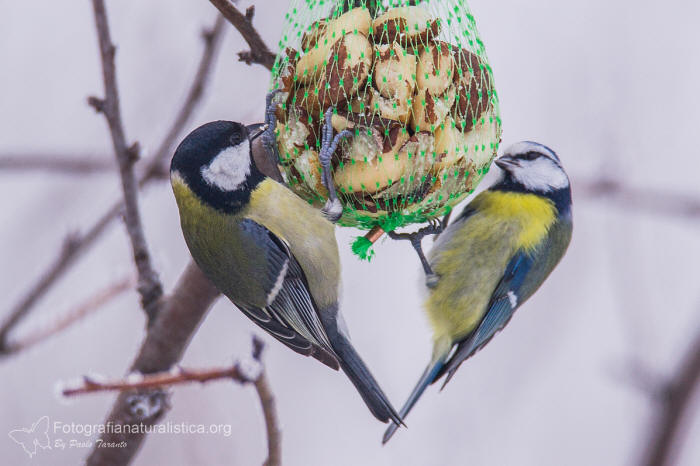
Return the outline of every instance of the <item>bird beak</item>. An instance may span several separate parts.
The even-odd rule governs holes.
[[[500,168],[504,170],[508,170],[510,166],[511,167],[519,167],[520,165],[516,160],[509,156],[501,156],[501,157],[495,160],[495,164]]]
[[[249,137],[250,141],[252,141],[256,139],[256,138],[260,136],[268,129],[268,125],[266,124],[261,126],[260,126],[255,133],[254,133]]]

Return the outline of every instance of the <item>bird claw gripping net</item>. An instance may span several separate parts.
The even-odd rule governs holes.
[[[277,121],[275,130],[280,170],[289,187],[311,204],[323,207],[328,197],[320,160],[326,112],[331,108],[333,135],[349,129],[352,134],[340,142],[331,159],[332,179],[343,207],[339,224],[367,229],[379,227],[386,231],[414,223],[422,223],[444,214],[473,191],[488,169],[500,143],[501,127],[498,102],[492,73],[472,15],[465,0],[292,0],[279,46],[280,51],[273,68],[271,89],[279,91],[272,100]]]

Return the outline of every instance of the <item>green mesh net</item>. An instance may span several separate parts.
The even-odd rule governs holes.
[[[280,51],[273,69],[271,89],[281,89],[276,98],[276,135],[280,157],[279,165],[285,181],[300,196],[321,208],[329,195],[322,181],[319,154],[324,113],[329,108],[335,109],[332,121],[335,132],[350,128],[354,135],[340,144],[332,160],[333,177],[344,211],[338,224],[368,229],[379,227],[386,231],[443,215],[472,192],[488,169],[497,151],[501,133],[498,100],[490,67],[472,15],[465,0],[292,0],[279,45]]]

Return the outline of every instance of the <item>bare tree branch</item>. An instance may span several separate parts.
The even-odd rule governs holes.
[[[5,356],[24,350],[53,336],[69,327],[73,324],[101,308],[113,299],[130,289],[135,285],[135,279],[131,277],[127,277],[108,286],[107,288],[100,290],[75,308],[62,314],[59,318],[40,328],[24,336],[14,339],[10,339],[7,343]]]
[[[613,179],[592,180],[584,178],[574,178],[573,187],[574,194],[597,200],[611,202],[625,209],[652,213],[656,215],[673,216],[689,218],[700,218],[700,197],[670,192],[663,190],[641,189],[630,186]]]
[[[279,466],[281,463],[281,434],[276,412],[275,401],[263,366],[260,376],[255,380],[254,384],[260,400],[266,426],[268,449],[268,457],[263,466]]]
[[[123,208],[123,202],[115,202],[83,235],[73,234],[69,235],[58,255],[36,282],[31,285],[19,301],[13,306],[0,327],[0,356],[5,355],[8,334],[17,323],[22,320],[33,307],[58,280],[95,241],[120,214]],[[195,76],[185,100],[174,121],[158,149],[150,159],[139,179],[139,187],[142,188],[151,182],[163,177],[163,165],[192,114],[200,102],[214,65],[225,23],[219,14],[213,27],[204,33],[205,45]]]
[[[264,464],[268,466],[279,466],[281,462],[281,434],[279,429],[274,397],[265,373],[264,366],[261,359],[263,346],[262,341],[253,336],[253,358],[259,363],[258,374],[253,376],[242,370],[239,362],[229,367],[201,369],[185,369],[174,365],[172,370],[149,374],[132,373],[124,379],[109,381],[101,381],[91,377],[84,376],[80,384],[69,387],[64,387],[61,391],[62,395],[68,397],[93,393],[111,391],[141,391],[140,397],[148,396],[144,392],[161,393],[158,389],[183,384],[196,382],[203,383],[224,379],[231,379],[242,384],[253,384],[260,400],[265,422],[268,447],[268,457]],[[135,403],[132,397],[132,404],[137,406],[141,403]],[[127,462],[131,459],[124,458]],[[166,402],[161,406],[167,406]]]
[[[131,371],[146,374],[166,371],[180,360],[185,349],[206,313],[219,295],[218,291],[206,278],[194,263],[190,262],[176,284],[173,293],[164,300],[164,304],[151,325],[137,357],[131,366]],[[123,392],[119,395],[105,423],[155,425],[169,409],[166,394],[159,390]],[[144,438],[144,434],[131,431],[118,434],[111,432],[102,436],[105,442],[125,442],[126,448],[94,448],[87,460],[88,465],[127,465],[137,452]],[[146,402],[152,409],[145,410],[140,407]]]
[[[108,159],[103,155],[76,155],[54,154],[4,154],[0,156],[0,171],[42,171],[59,174],[79,175],[114,172],[116,168],[114,162]]]
[[[700,384],[700,333],[698,333],[682,360],[676,373],[666,386],[664,396],[660,397],[656,414],[651,421],[648,439],[646,443],[647,447],[641,464],[651,466],[665,466],[673,464],[681,449],[682,435],[682,428],[685,420],[689,418],[691,407],[692,396]]]
[[[239,52],[239,60],[244,62],[249,65],[254,63],[260,64],[269,70],[273,67],[276,57],[270,50],[264,42],[252,23],[255,11],[254,6],[250,6],[243,15],[229,0],[209,0],[233,26],[238,30],[250,47],[250,51]]]
[[[79,237],[75,234],[69,234],[65,240],[57,258],[40,278],[20,300],[11,311],[0,328],[0,355],[7,355],[7,343],[8,335],[14,326],[22,320],[37,301],[42,297],[52,284],[58,280],[62,273],[72,262],[77,257],[81,244],[87,241],[92,241],[108,224],[104,215],[84,237]],[[109,213],[116,216],[118,209],[112,209]]]
[[[88,376],[84,376],[81,384],[62,388],[62,395],[68,397],[93,393],[113,391],[142,390],[152,389],[195,382],[204,383],[216,380],[231,379],[240,383],[253,383],[256,379],[249,378],[240,368],[237,363],[229,367],[198,369],[188,369],[174,366],[170,371],[144,375],[138,374],[131,374],[124,379],[108,381],[100,381]]]
[[[185,128],[196,108],[201,102],[205,89],[209,82],[209,77],[213,68],[226,23],[225,19],[218,13],[212,28],[205,29],[201,34],[205,45],[194,77],[183,104],[158,148],[146,165],[140,181],[141,186],[154,179],[162,178],[163,174],[168,172],[164,165],[168,161],[177,142],[179,137]]]
[[[105,91],[104,99],[91,97],[87,100],[96,110],[104,115],[108,123],[116,159],[118,163],[124,199],[124,220],[132,248],[132,252],[138,275],[138,290],[141,297],[141,305],[151,322],[158,310],[163,289],[157,273],[152,265],[140,215],[138,196],[138,184],[133,166],[139,157],[138,143],[127,145],[121,114],[114,59],[116,50],[111,40],[109,25],[104,0],[92,0],[100,51]]]

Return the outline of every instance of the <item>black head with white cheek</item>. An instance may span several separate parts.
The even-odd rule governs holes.
[[[251,191],[264,179],[264,175],[258,170],[252,158],[250,136],[245,126],[237,122],[223,121],[214,121],[201,126],[190,133],[178,147],[173,157],[170,168],[171,178],[180,177],[199,198],[210,206],[227,213],[235,213],[248,203]]]
[[[570,186],[568,177],[562,166],[560,159],[555,152],[546,146],[535,142],[523,141],[506,148],[502,156],[494,161],[503,171],[503,178],[494,188],[520,192],[531,192],[551,198],[557,203],[557,207],[561,210],[570,203]]]

